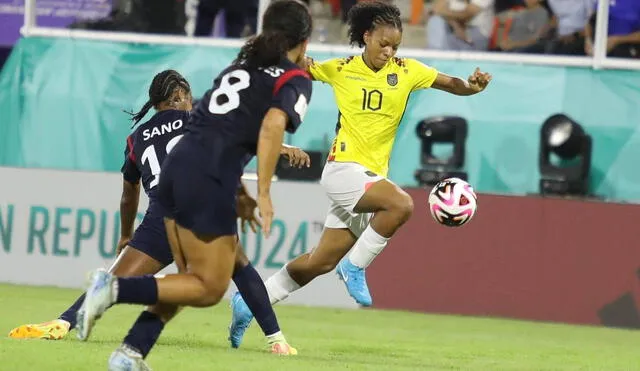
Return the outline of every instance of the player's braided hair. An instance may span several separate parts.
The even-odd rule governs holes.
[[[234,63],[251,68],[266,67],[277,65],[285,56],[286,52],[308,39],[312,31],[312,20],[307,6],[296,0],[276,0],[271,3],[265,12],[263,19],[263,29],[261,33],[247,41],[241,49]]]
[[[149,88],[149,100],[144,105],[138,113],[127,112],[132,116],[133,127],[147,114],[150,109],[170,98],[176,89],[184,89],[187,93],[190,92],[190,86],[186,79],[178,72],[170,69],[156,74]]]
[[[348,20],[349,28],[348,33],[350,44],[362,47],[365,45],[364,38],[365,31],[372,31],[376,26],[383,25],[393,26],[402,32],[402,22],[400,16],[400,11],[398,7],[385,1],[361,1],[352,7],[348,14]]]

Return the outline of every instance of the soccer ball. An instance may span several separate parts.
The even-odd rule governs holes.
[[[477,197],[473,189],[470,184],[463,180],[458,178],[447,178],[436,184],[431,191],[428,199],[430,211],[433,218],[440,224],[451,227],[458,227],[463,225],[470,221],[475,214],[477,207]]]

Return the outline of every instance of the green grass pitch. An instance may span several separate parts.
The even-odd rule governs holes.
[[[523,370],[539,371],[552,370],[640,371],[640,331],[491,319],[373,310],[342,310],[311,308],[282,305],[276,307],[281,326],[291,344],[298,348],[300,355],[293,357],[277,357],[267,353],[259,327],[253,323],[240,350],[230,349],[226,338],[230,312],[227,301],[213,308],[184,310],[166,329],[147,360],[154,371],[197,370],[275,370],[288,371],[379,370],[455,370],[476,371]],[[98,323],[89,342],[83,343],[75,339],[75,331],[62,341],[26,340],[9,339],[6,335],[16,325],[52,320],[76,298],[78,291],[58,288],[0,285],[0,329],[4,334],[0,341],[0,371],[39,370],[104,370],[111,351],[117,347],[142,308],[133,306],[115,307]]]

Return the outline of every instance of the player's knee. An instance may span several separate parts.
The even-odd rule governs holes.
[[[194,302],[194,306],[199,307],[210,307],[218,304],[223,297],[226,291],[226,286],[220,284],[216,282],[208,282],[204,281],[203,284],[203,289],[199,298],[195,304]]]
[[[208,291],[202,296],[201,296],[197,303],[193,306],[200,307],[210,307],[215,305],[219,303],[222,298],[224,294],[225,293],[220,293],[217,291]]]
[[[219,303],[223,297],[226,290],[226,289],[218,285],[214,286],[216,287],[212,287],[207,290],[206,301],[207,306],[211,306],[215,305]]]
[[[404,192],[398,196],[394,202],[393,208],[398,217],[402,223],[406,222],[412,214],[414,209],[414,204],[411,196]]]

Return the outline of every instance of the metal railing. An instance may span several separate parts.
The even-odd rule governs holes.
[[[541,55],[492,52],[465,52],[427,50],[403,48],[401,54],[407,57],[448,60],[457,60],[497,62],[520,64],[590,67],[594,69],[617,69],[640,70],[640,60],[607,57],[607,39],[609,0],[599,0],[598,3],[593,56],[571,56]],[[205,37],[175,36],[133,33],[63,29],[47,27],[38,27],[36,19],[36,0],[25,0],[24,24],[20,31],[25,38],[33,36],[97,40],[132,43],[186,45],[194,45],[238,48],[243,44],[243,40]],[[357,49],[342,45],[315,44],[311,43],[308,50],[312,52],[317,51],[332,52],[338,54],[352,53]],[[266,8],[269,0],[260,0],[258,31],[261,27],[261,16]]]

